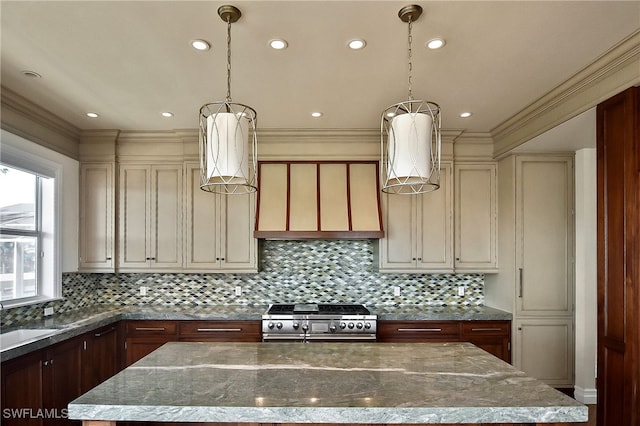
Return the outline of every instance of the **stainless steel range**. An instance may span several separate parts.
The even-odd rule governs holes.
[[[362,304],[326,304],[306,303],[304,304],[273,304],[262,317],[262,331],[263,341],[298,341],[302,342],[319,341],[376,341],[377,316]]]

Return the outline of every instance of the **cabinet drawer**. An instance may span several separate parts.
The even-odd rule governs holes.
[[[143,336],[166,335],[175,335],[177,332],[177,326],[176,322],[168,321],[129,321],[127,324],[127,336]]]
[[[462,337],[479,336],[483,335],[488,336],[510,336],[510,321],[470,321],[461,323],[461,333]]]
[[[378,325],[378,341],[394,341],[398,342],[405,341],[414,341],[445,340],[449,341],[456,340],[459,336],[459,326],[457,322],[451,321],[381,321]]]
[[[195,340],[199,339],[210,340],[235,340],[245,336],[260,336],[261,330],[261,321],[185,321],[179,323],[178,327],[181,340]]]

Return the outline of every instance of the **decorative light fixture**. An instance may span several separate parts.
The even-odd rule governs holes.
[[[227,91],[226,100],[206,104],[201,107],[199,117],[199,136],[201,181],[200,188],[205,191],[224,194],[247,194],[257,191],[256,183],[257,147],[256,125],[257,115],[254,109],[246,105],[232,102],[231,95],[231,24],[237,21],[241,16],[240,10],[230,5],[223,5],[218,10],[219,17],[227,23]]]
[[[381,154],[383,171],[382,176],[382,192],[398,194],[419,194],[437,190],[440,186],[441,132],[440,105],[430,101],[414,100],[412,93],[412,24],[422,14],[422,8],[417,5],[410,5],[402,8],[398,13],[399,18],[408,24],[408,100],[392,105],[383,111],[381,121]]]

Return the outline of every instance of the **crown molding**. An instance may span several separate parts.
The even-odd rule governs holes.
[[[638,30],[561,84],[510,118],[491,130],[494,141],[494,157],[498,158],[505,155],[511,150],[534,137],[568,120],[627,88],[640,83],[640,30]]]
[[[81,130],[71,124],[23,97],[15,92],[3,86],[0,86],[0,102],[1,108],[0,125],[4,130],[22,137],[73,159],[78,159]]]

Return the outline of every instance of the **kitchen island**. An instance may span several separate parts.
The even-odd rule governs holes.
[[[265,423],[408,424],[566,424],[587,421],[587,407],[515,369],[510,365],[468,343],[312,343],[168,343],[69,404],[69,417],[93,425],[112,425],[119,421],[235,423]]]

